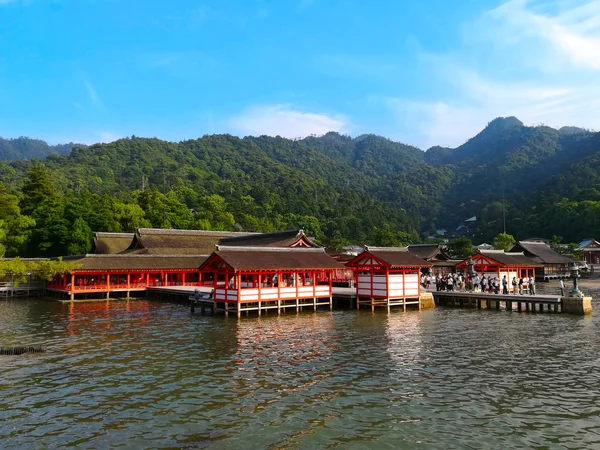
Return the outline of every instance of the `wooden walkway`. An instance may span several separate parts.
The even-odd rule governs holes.
[[[450,306],[471,307],[479,309],[489,309],[525,312],[562,312],[562,299],[560,296],[544,295],[497,294],[466,292],[437,291],[432,293],[435,299],[436,305],[445,306]]]

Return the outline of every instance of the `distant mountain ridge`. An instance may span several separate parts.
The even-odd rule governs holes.
[[[28,160],[36,158],[43,159],[52,153],[63,154],[67,154],[71,152],[72,148],[77,147],[85,147],[86,145],[82,144],[70,143],[66,144],[50,145],[43,140],[24,137],[9,139],[0,138],[0,160],[8,161],[19,160]]]
[[[415,147],[370,134],[353,138],[334,132],[298,140],[264,136],[240,138],[228,135],[212,135],[177,143],[134,137],[87,147],[69,144],[60,148],[40,145],[40,141],[23,138],[7,141],[22,154],[39,155],[42,148],[55,152],[44,160],[63,192],[79,192],[84,190],[129,201],[130,194],[141,189],[172,190],[174,197],[191,209],[202,210],[202,196],[216,194],[223,198],[223,211],[233,216],[238,230],[267,231],[277,223],[302,226],[315,219],[324,235],[345,237],[356,243],[365,242],[375,229],[382,230],[383,225],[415,235],[425,236],[440,228],[454,230],[467,218],[474,216],[478,218],[473,234],[475,240],[490,241],[502,228],[502,209],[506,212],[507,230],[518,237],[562,235],[573,240],[596,233],[600,226],[600,202],[600,172],[600,134],[575,127],[552,128],[545,126],[528,127],[515,117],[495,118],[479,133],[457,148],[432,147],[424,152]],[[10,190],[19,191],[31,161],[0,162],[0,179]],[[38,152],[23,150],[29,144],[34,144]]]

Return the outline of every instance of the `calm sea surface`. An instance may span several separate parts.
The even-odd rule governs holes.
[[[345,311],[275,315],[258,318],[231,318],[191,315],[186,305],[143,300],[127,302],[66,304],[34,300],[0,302],[0,345],[46,345],[47,354],[0,357],[0,448],[241,448],[534,448],[600,448],[600,311],[592,317],[451,309],[388,313]],[[586,288],[586,292],[600,299],[600,289]]]

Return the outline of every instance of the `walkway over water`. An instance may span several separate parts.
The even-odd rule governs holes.
[[[508,311],[546,312],[560,312],[582,314],[587,314],[591,312],[591,297],[567,297],[556,295],[542,295],[498,294],[467,292],[458,292],[438,291],[433,293],[436,305],[449,306],[474,307],[478,309],[504,309]]]

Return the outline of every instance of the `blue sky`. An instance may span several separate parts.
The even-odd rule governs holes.
[[[283,135],[291,138],[336,131],[352,135],[375,133],[424,148],[434,145],[458,146],[498,116],[516,115],[527,124],[574,125],[597,129],[600,115],[600,1],[568,0],[388,0],[235,0],[207,1],[195,0],[0,0],[0,137],[30,136],[56,143],[72,141],[92,143],[133,135],[177,141],[214,133]]]

